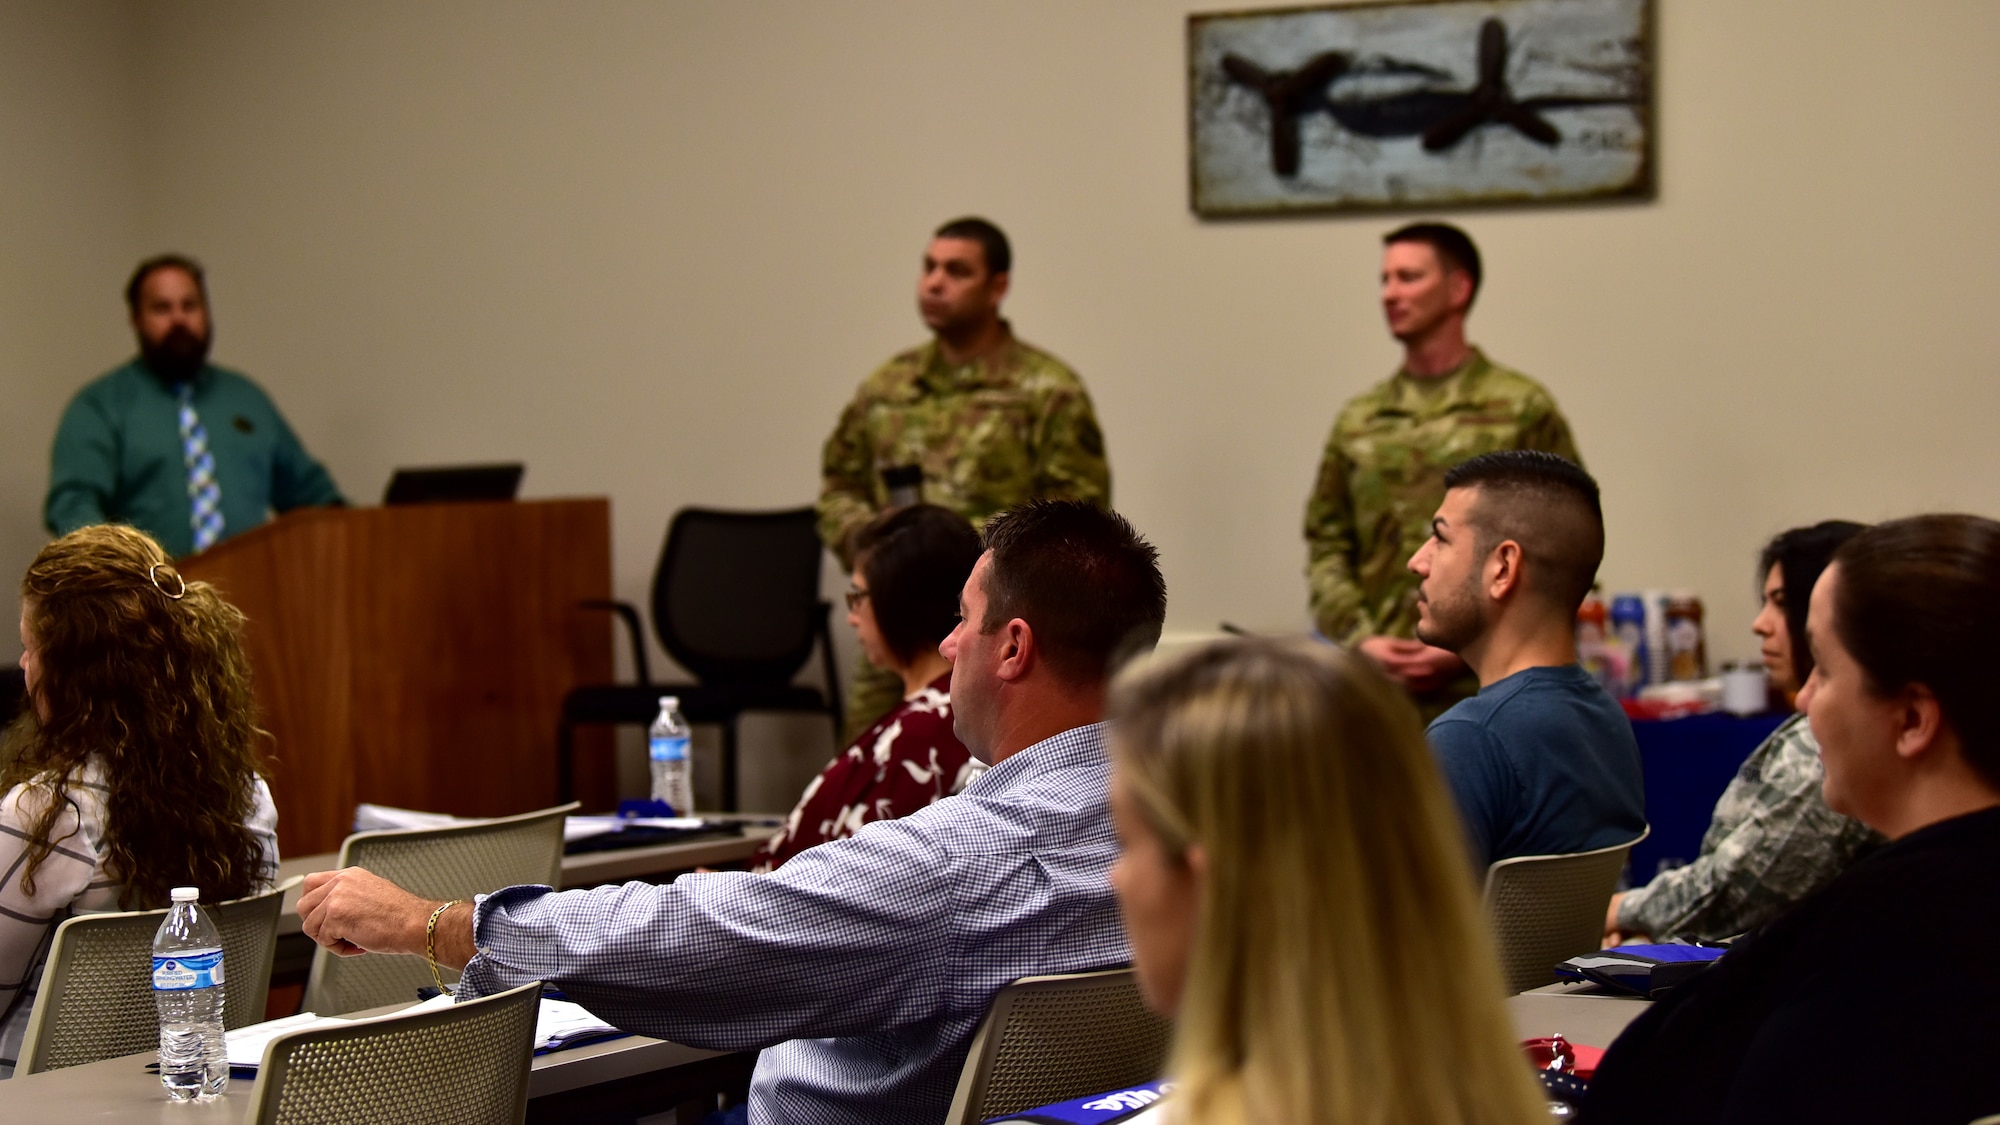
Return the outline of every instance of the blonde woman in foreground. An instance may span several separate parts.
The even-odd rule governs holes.
[[[1385,1122],[1425,1125],[1546,1121],[1547,1109],[1506,1016],[1491,941],[1465,871],[1462,833],[1408,700],[1362,657],[1311,642],[1239,638],[1136,667],[1115,682],[1109,707],[1114,768],[1109,801],[1123,852],[1112,872],[1147,1004],[1176,1020],[1171,1096],[1146,1118],[1156,1122],[1236,1123]]]

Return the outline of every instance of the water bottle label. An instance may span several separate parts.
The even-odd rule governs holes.
[[[688,757],[689,737],[684,735],[675,737],[654,737],[650,739],[650,759],[657,762],[685,761]]]
[[[223,955],[221,949],[194,951],[172,955],[154,955],[152,962],[152,984],[154,991],[177,991],[221,986],[224,982]]]

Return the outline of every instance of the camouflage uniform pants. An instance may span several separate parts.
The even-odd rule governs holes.
[[[842,748],[851,743],[879,719],[903,700],[904,685],[900,675],[879,668],[864,659],[856,667],[846,694]]]

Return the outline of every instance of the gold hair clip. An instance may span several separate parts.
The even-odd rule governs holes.
[[[171,600],[180,600],[184,597],[187,588],[185,579],[170,565],[156,563],[149,567],[149,578],[158,590]],[[179,591],[171,592],[166,591],[157,574],[163,567],[167,570],[168,574],[176,579],[179,584]]]

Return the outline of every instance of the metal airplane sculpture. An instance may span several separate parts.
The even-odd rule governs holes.
[[[1337,51],[1323,52],[1295,71],[1267,71],[1237,55],[1225,55],[1221,66],[1232,81],[1261,95],[1271,116],[1271,164],[1276,175],[1295,177],[1299,167],[1299,119],[1315,112],[1327,112],[1341,127],[1354,134],[1379,138],[1419,136],[1426,151],[1441,152],[1451,149],[1475,129],[1488,124],[1509,126],[1535,142],[1552,147],[1560,145],[1562,134],[1542,114],[1545,110],[1631,103],[1631,98],[1542,97],[1516,100],[1504,76],[1509,51],[1507,29],[1498,18],[1489,18],[1481,25],[1478,49],[1478,79],[1471,91],[1425,88],[1375,98],[1345,99],[1329,97],[1328,89],[1346,76],[1405,74],[1436,78],[1448,77],[1433,67],[1394,60],[1378,60],[1356,66],[1351,55]]]

